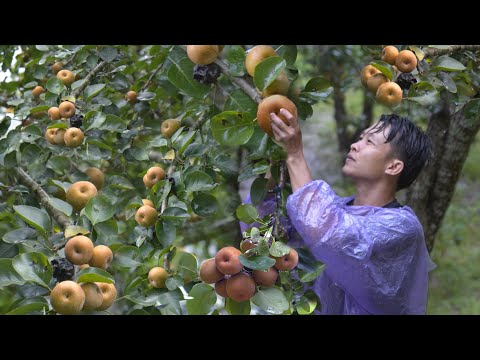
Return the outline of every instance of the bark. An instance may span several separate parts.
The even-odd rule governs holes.
[[[427,131],[432,139],[434,151],[433,161],[427,166],[407,192],[407,202],[417,214],[424,228],[426,245],[429,251],[433,249],[435,238],[454,193],[455,187],[472,143],[480,128],[480,117],[474,118],[466,118],[463,109],[453,114],[449,111],[448,98],[443,97],[444,105],[440,111],[432,115]]]

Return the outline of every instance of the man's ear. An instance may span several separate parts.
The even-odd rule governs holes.
[[[404,167],[404,165],[403,161],[400,160],[395,158],[396,159],[393,159],[389,162],[387,167],[385,171],[386,174],[394,176],[400,174]]]

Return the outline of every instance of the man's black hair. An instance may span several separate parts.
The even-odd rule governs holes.
[[[380,118],[378,123],[372,131],[374,133],[380,132],[389,127],[390,129],[385,143],[391,142],[392,151],[392,155],[404,162],[404,167],[399,177],[397,185],[397,191],[406,188],[412,184],[422,170],[428,163],[433,155],[433,146],[430,137],[412,122],[407,118],[393,114],[387,115],[383,114]]]

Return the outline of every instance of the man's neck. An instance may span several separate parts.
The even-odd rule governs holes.
[[[376,206],[380,207],[387,204],[395,199],[395,188],[388,184],[382,183],[373,184],[369,183],[357,184],[357,190],[353,204],[353,205],[358,206]]]

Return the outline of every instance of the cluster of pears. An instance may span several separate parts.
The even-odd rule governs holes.
[[[289,123],[285,116],[280,113],[280,109],[284,108],[290,112],[295,117],[297,117],[297,109],[294,103],[286,96],[290,86],[290,82],[287,76],[286,72],[282,72],[274,81],[261,92],[263,99],[260,103],[257,110],[257,120],[259,125],[269,136],[273,137],[271,125],[270,113],[274,113],[288,125]],[[279,56],[273,47],[266,45],[257,45],[248,51],[245,60],[245,66],[247,71],[250,76],[254,77],[256,67],[261,62],[270,57]]]
[[[243,240],[240,246],[240,250],[234,247],[230,246],[220,249],[214,257],[206,260],[200,265],[199,274],[201,280],[206,283],[211,284],[215,284],[215,289],[216,293],[225,298],[230,298],[237,302],[241,302],[249,300],[255,293],[258,286],[268,287],[272,286],[276,283],[279,271],[290,271],[298,264],[298,254],[292,247],[289,253],[281,257],[275,258],[276,262],[274,266],[265,271],[245,269],[238,256],[250,249],[256,247],[257,245],[247,240]]]
[[[82,130],[76,127],[71,127],[67,129],[61,128],[51,128],[46,130],[45,137],[48,142],[54,145],[64,145],[68,147],[73,148],[80,146],[84,140],[84,134]],[[72,102],[64,101],[57,107],[50,107],[48,111],[48,116],[52,121],[69,119],[74,116],[76,111],[75,106]]]
[[[54,310],[60,314],[75,314],[81,311],[99,311],[108,309],[112,304],[116,297],[116,287],[112,284],[97,282],[90,282],[79,284],[70,280],[58,282],[50,294],[51,304]],[[65,256],[67,260],[83,269],[90,266],[106,270],[110,265],[113,259],[113,254],[110,248],[104,245],[99,245],[95,246],[90,238],[82,235],[78,235],[68,240],[65,246]]]
[[[149,227],[154,225],[158,218],[158,213],[154,206],[153,202],[148,199],[142,199],[143,205],[136,211],[135,218],[136,222],[140,225],[144,227]],[[149,168],[143,178],[143,181],[146,187],[150,189],[158,182],[165,179],[165,173],[164,169],[158,166],[154,166]]]
[[[361,82],[363,86],[367,88],[376,95],[376,99],[381,103],[388,106],[394,106],[400,103],[403,98],[403,92],[401,87],[395,82],[390,80],[378,69],[371,65],[366,65],[361,72]],[[404,50],[400,51],[394,46],[386,46],[382,51],[381,61],[382,60],[393,66],[394,70],[404,73],[410,73],[417,67],[417,59],[414,53],[409,50]]]

